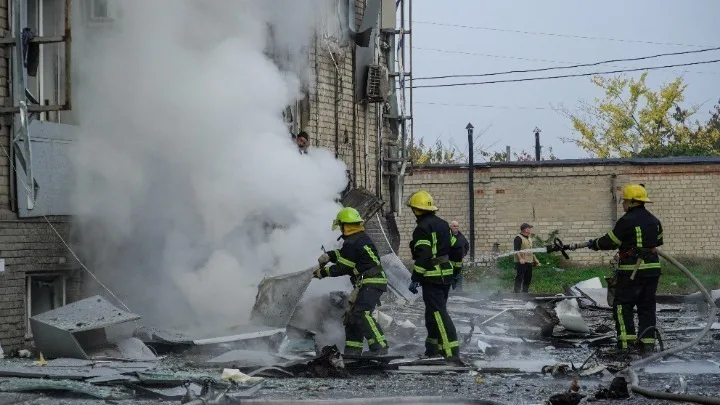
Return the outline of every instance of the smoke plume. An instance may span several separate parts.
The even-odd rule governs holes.
[[[145,323],[158,326],[210,330],[246,322],[261,278],[309,268],[320,253],[320,245],[330,246],[338,235],[329,229],[339,206],[334,200],[346,185],[345,166],[324,149],[312,149],[308,155],[300,155],[282,119],[282,110],[300,96],[301,85],[311,79],[306,55],[320,16],[333,12],[327,0],[157,0],[116,2],[118,19],[109,27],[90,27],[75,35],[75,96],[81,132],[75,157],[78,182],[73,196],[82,248],[91,268]],[[267,55],[268,49],[282,56],[281,70]]]

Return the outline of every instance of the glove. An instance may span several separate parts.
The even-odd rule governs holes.
[[[596,240],[594,239],[590,239],[588,242],[588,248],[596,251],[599,249],[596,246]]]
[[[330,262],[330,258],[328,254],[327,253],[323,253],[318,259],[318,263],[321,268],[325,266],[326,264]]]
[[[420,285],[420,283],[415,281],[411,282],[408,288],[408,290],[414,294],[418,294],[418,288]]]
[[[319,279],[321,279],[325,277],[324,273],[323,275],[324,266],[322,266],[313,271],[313,277]]]

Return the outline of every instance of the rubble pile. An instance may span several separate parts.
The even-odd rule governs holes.
[[[391,289],[373,315],[385,331],[391,348],[387,357],[343,356],[344,335],[332,332],[342,328],[342,318],[347,305],[347,293],[338,291],[302,300],[309,281],[307,270],[265,280],[259,289],[251,325],[230,325],[227,330],[194,337],[141,324],[141,317],[119,309],[98,295],[31,318],[35,350],[22,353],[31,359],[15,358],[0,361],[0,401],[7,395],[46,395],[52,397],[123,401],[167,401],[171,403],[247,403],[250,398],[363,397],[442,395],[442,403],[468,403],[469,398],[493,399],[499,403],[516,403],[521,398],[535,397],[536,402],[524,399],[522,403],[574,404],[593,399],[628,399],[627,383],[616,375],[636,356],[613,352],[616,340],[611,313],[599,281],[589,280],[569,288],[565,294],[542,297],[507,294],[452,294],[447,304],[461,340],[462,362],[449,363],[442,358],[422,358],[425,337],[424,308],[421,301]],[[703,374],[716,379],[720,372],[720,342],[712,340],[681,356],[672,356],[644,368],[645,375],[667,392],[719,393],[714,383],[703,384]],[[689,335],[705,327],[699,320],[703,309],[690,297],[657,306],[662,345],[671,346],[689,339]],[[396,284],[406,281],[398,274]],[[720,331],[720,322],[712,327]]]

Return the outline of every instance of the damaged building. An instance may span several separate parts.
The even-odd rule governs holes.
[[[0,224],[0,344],[6,354],[33,344],[30,318],[92,295],[83,287],[96,282],[74,255],[82,260],[94,253],[77,245],[71,254],[66,247],[79,239],[73,228],[71,189],[75,178],[69,161],[77,136],[78,100],[73,100],[83,85],[83,77],[76,72],[77,64],[83,63],[77,54],[93,41],[110,33],[122,18],[118,0],[0,0],[0,29],[3,33],[0,68],[3,124],[0,134],[6,153],[1,153],[4,169],[0,176],[0,196],[3,200]],[[318,33],[308,49],[303,49],[312,78],[303,88],[304,94],[282,112],[290,137],[303,131],[309,134],[311,147],[328,149],[347,165],[348,185],[342,196],[347,203],[357,205],[368,217],[368,229],[387,254],[399,238],[392,213],[398,210],[404,174],[408,172],[406,151],[403,147],[411,136],[410,114],[411,94],[404,84],[409,73],[408,49],[409,31],[408,4],[388,0],[337,0],[322,26],[329,27],[325,33]],[[270,38],[266,50],[280,70],[285,69],[282,50],[275,49]],[[269,26],[267,37],[272,38],[274,27]]]

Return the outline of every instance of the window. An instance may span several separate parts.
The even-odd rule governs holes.
[[[30,317],[61,307],[66,304],[66,278],[64,274],[46,274],[35,274],[26,276],[27,300],[26,323],[27,327],[26,338],[32,338],[32,331],[30,325]]]
[[[89,0],[89,20],[92,22],[102,22],[111,21],[115,19],[114,13],[112,7],[111,0]]]

